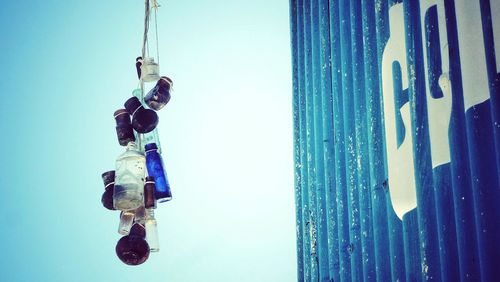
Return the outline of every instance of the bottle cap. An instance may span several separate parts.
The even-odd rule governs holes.
[[[167,90],[171,90],[169,89],[173,86],[173,82],[169,77],[163,76],[159,79],[161,80],[158,80],[157,85],[167,87]]]
[[[156,150],[158,149],[156,143],[149,143],[145,145],[145,151],[148,152],[146,151]]]
[[[138,108],[142,106],[142,104],[137,97],[130,97],[124,104],[124,106],[130,115],[133,115]]]
[[[130,122],[130,116],[129,112],[125,109],[119,109],[114,112],[114,117],[117,123],[119,122],[128,121],[129,124]]]
[[[139,133],[147,133],[153,131],[156,127],[159,121],[158,116],[155,111],[148,109],[140,108],[134,116],[133,115],[132,124],[133,128]]]

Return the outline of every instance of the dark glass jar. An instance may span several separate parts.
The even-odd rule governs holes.
[[[136,69],[138,77],[138,79],[141,79],[141,68],[143,61],[142,57],[140,56],[136,58]]]
[[[105,192],[103,194],[101,198],[101,201],[104,207],[109,210],[115,210],[114,206],[113,205],[113,193],[115,177],[115,172],[114,170],[112,171],[108,171],[102,174],[102,178],[104,183],[105,188]]]
[[[120,109],[116,111],[115,110],[114,116],[116,123],[116,131],[118,140],[120,145],[125,146],[130,142],[134,142],[135,141],[135,137],[134,135],[129,112],[125,109]]]
[[[132,123],[133,129],[140,133],[146,133],[151,132],[155,128],[158,123],[158,116],[155,111],[149,109],[145,109],[140,101],[137,97],[132,97],[126,101],[124,105],[127,110],[132,116]]]
[[[155,186],[154,177],[150,176],[147,176],[146,179],[144,189],[144,198],[145,202],[144,205],[146,209],[155,208],[156,208],[155,190]]]
[[[145,229],[143,225],[139,224],[134,224],[131,229],[129,235],[122,237],[118,242],[115,249],[117,255],[119,259],[123,262],[128,265],[139,265],[143,263],[148,259],[150,251],[150,247],[145,239]]]
[[[164,167],[163,161],[161,155],[158,153],[156,143],[145,144],[146,164],[148,175],[154,177],[155,185],[155,198],[161,202],[172,200],[172,196],[168,179]]]
[[[145,103],[153,110],[157,111],[164,107],[170,100],[171,96],[170,92],[173,85],[173,83],[171,79],[163,75],[158,81],[155,87],[151,89],[148,93],[144,98]]]

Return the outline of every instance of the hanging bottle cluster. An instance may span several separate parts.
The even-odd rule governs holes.
[[[169,183],[161,155],[161,149],[157,127],[159,120],[156,112],[164,107],[171,99],[170,93],[173,83],[171,79],[165,76],[159,77],[159,65],[152,57],[146,56],[147,35],[149,26],[150,0],[146,0],[146,11],[145,30],[143,48],[143,56],[136,58],[136,70],[141,87],[133,91],[131,97],[125,101],[124,108],[115,111],[114,116],[116,123],[116,133],[119,144],[125,147],[125,151],[116,158],[115,170],[108,171],[102,174],[105,189],[101,200],[104,207],[110,210],[117,210],[121,211],[119,220],[118,233],[124,236],[116,244],[116,253],[120,260],[129,265],[139,265],[147,260],[150,253],[159,251],[159,242],[157,224],[154,213],[157,206],[155,202],[165,202],[171,200],[172,196]],[[144,87],[146,82],[157,84],[144,96]],[[156,0],[151,0],[155,14],[158,7]]]

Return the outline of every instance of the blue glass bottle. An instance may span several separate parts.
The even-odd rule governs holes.
[[[157,144],[153,143],[145,144],[146,164],[148,175],[154,177],[155,185],[156,188],[155,193],[155,197],[159,202],[163,202],[171,200],[172,198],[170,187],[161,156],[158,152]]]

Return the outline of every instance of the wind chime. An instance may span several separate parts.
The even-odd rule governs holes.
[[[116,253],[120,260],[129,265],[139,265],[147,260],[150,253],[159,251],[159,245],[157,225],[154,213],[156,206],[156,201],[165,202],[172,199],[170,187],[161,155],[161,148],[157,129],[158,119],[157,111],[163,108],[170,100],[170,92],[174,83],[169,77],[159,75],[159,59],[157,17],[158,4],[156,0],[145,0],[145,10],[144,37],[142,47],[142,56],[136,59],[136,68],[140,86],[132,92],[132,96],[124,104],[124,109],[115,110],[116,131],[119,144],[125,147],[125,152],[117,157],[115,170],[106,172],[102,174],[105,190],[101,200],[104,207],[110,210],[121,210],[118,233],[124,235],[118,242],[116,246]],[[154,12],[156,40],[156,60],[149,55],[149,44],[148,35],[150,23],[150,15]],[[145,83],[157,83],[148,93],[144,95]]]

